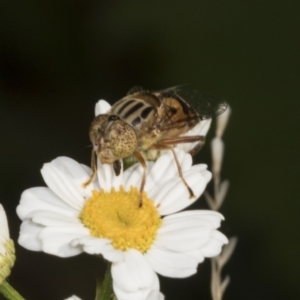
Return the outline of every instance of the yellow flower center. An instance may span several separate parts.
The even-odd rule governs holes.
[[[129,191],[124,191],[123,185],[118,192],[113,187],[110,192],[106,192],[102,189],[98,191],[93,190],[91,198],[87,200],[85,205],[80,215],[80,218],[84,225],[89,229],[92,236],[100,238],[105,238],[110,239],[114,248],[124,251],[130,248],[136,249],[143,253],[147,251],[151,246],[156,236],[157,231],[161,224],[161,219],[151,199],[147,198],[146,192],[143,192],[142,198],[143,198],[142,206],[139,208],[139,201],[140,193],[135,187],[131,187]]]

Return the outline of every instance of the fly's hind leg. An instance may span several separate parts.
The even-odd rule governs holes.
[[[196,144],[189,152],[192,156],[193,156],[199,152],[201,150],[205,143],[205,136],[198,136],[202,138],[198,141],[200,142]]]
[[[92,173],[90,177],[87,181],[82,184],[83,187],[85,188],[93,181],[96,176],[97,172],[96,159],[95,160],[96,156],[96,153],[93,151],[92,150],[91,163]]]
[[[176,152],[175,152],[173,147],[168,148],[170,149],[173,154],[177,167],[179,175],[179,176],[184,184],[188,190],[190,195],[190,199],[196,198],[196,197],[193,192],[193,191],[188,184],[183,176],[182,171],[182,169],[177,157]]]
[[[170,150],[172,152],[174,159],[175,160],[178,171],[179,176],[186,187],[190,195],[189,199],[190,198],[191,199],[195,198],[194,192],[193,191],[188,184],[183,176],[182,171],[182,169],[177,157],[176,152],[175,152],[173,147],[171,146],[155,144],[155,146],[159,146],[161,150]]]
[[[196,153],[201,149],[204,144],[205,140],[205,136],[182,136],[184,137],[180,137],[168,139],[164,139],[162,140],[158,143],[151,146],[151,149],[162,150],[170,150],[172,153],[174,157],[178,171],[179,176],[186,187],[187,188],[190,195],[190,199],[192,199],[196,197],[193,191],[188,184],[183,176],[182,171],[182,169],[177,157],[176,153],[174,150],[173,145],[184,143],[199,142],[190,152],[192,155]]]

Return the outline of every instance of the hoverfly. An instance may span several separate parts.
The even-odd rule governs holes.
[[[133,156],[138,160],[144,169],[140,189],[140,195],[142,195],[146,180],[147,167],[145,158],[151,150],[168,150],[172,151],[178,170],[179,176],[188,190],[191,198],[195,197],[193,192],[185,180],[182,173],[181,167],[173,147],[178,144],[187,143],[198,142],[194,148],[189,152],[194,155],[204,145],[205,137],[200,135],[188,136],[180,136],[196,126],[201,121],[220,114],[225,111],[227,106],[225,102],[208,95],[203,94],[199,94],[197,109],[192,108],[182,95],[181,90],[177,87],[155,92],[150,92],[140,87],[136,87],[131,89],[125,97],[117,101],[106,114],[101,114],[95,117],[90,127],[89,135],[93,145],[91,166],[93,171],[91,178],[83,185],[86,186],[92,181],[96,174],[96,158],[98,157],[102,164],[112,164],[116,175],[120,175],[121,165],[120,159],[124,159]],[[139,206],[142,206],[142,196],[140,196],[139,202]]]

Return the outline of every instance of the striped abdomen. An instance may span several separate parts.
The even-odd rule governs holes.
[[[109,113],[117,115],[126,122],[138,130],[144,124],[148,124],[155,118],[156,112],[156,108],[152,104],[147,102],[142,99],[127,97],[129,98],[122,99],[115,103],[111,108]]]

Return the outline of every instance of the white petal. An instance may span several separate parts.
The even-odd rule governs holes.
[[[195,165],[194,165],[191,167],[192,169],[197,171],[202,172],[207,170],[207,165],[205,164],[197,164]]]
[[[80,298],[75,295],[72,295],[72,296],[65,299],[63,300],[82,300]]]
[[[175,148],[174,150],[176,154],[176,156],[181,167],[183,172],[188,170],[191,168],[192,164],[192,156],[189,154],[179,149]],[[176,167],[177,169],[176,163],[173,157],[173,156],[172,152],[170,155],[172,156],[172,160]]]
[[[175,222],[177,223],[177,222],[181,220],[185,220],[188,218],[197,218],[206,219],[212,222],[214,228],[218,228],[220,225],[220,221],[225,219],[224,218],[220,213],[214,211],[208,210],[191,210],[189,211],[185,211],[181,212],[171,215],[165,217],[164,220],[164,224]]]
[[[200,165],[196,165],[192,166],[191,170],[195,171],[199,171],[205,179],[207,184],[210,180],[211,180],[212,176],[211,172],[207,170],[207,165],[203,164],[198,164]]]
[[[107,244],[106,247],[106,249],[104,249],[103,254],[102,254],[105,259],[112,262],[117,263],[124,260],[124,252],[117,250],[110,244]]]
[[[91,174],[87,174],[82,166],[75,161],[69,158],[65,157],[59,157],[51,162],[44,165],[41,171],[43,177],[46,183],[50,189],[64,201],[74,208],[80,210],[82,207],[86,198],[90,197],[93,188],[92,184],[85,188],[83,187],[83,183],[89,179]]]
[[[160,300],[164,300],[165,298],[163,294],[158,291],[160,290],[154,289],[149,292],[146,290],[142,290],[135,293],[127,293],[117,287],[114,287],[115,290],[114,291],[118,296],[118,300]]]
[[[100,114],[105,114],[110,110],[111,106],[108,102],[102,99],[98,101],[95,107],[95,116],[96,116]]]
[[[146,185],[149,197],[156,200],[157,196],[162,193],[161,192],[162,188],[165,188],[166,185],[173,186],[175,181],[181,180],[178,175],[178,170],[174,160],[169,156],[167,161],[167,159],[161,161],[162,163],[158,160],[153,167],[147,176],[147,180]],[[151,187],[149,186],[151,183]]]
[[[207,133],[210,128],[210,127],[212,120],[213,119],[208,119],[206,120],[202,120],[199,125],[199,122],[197,125],[198,127],[194,129],[198,131],[198,135],[205,136],[206,136]]]
[[[92,172],[91,168],[85,165],[81,164],[70,158],[66,157],[59,157],[51,161],[52,165],[66,174],[66,176],[70,177],[72,182],[74,182],[74,186],[77,191],[85,198],[91,197],[91,191],[99,188],[98,182],[94,181],[87,186],[84,186],[84,183],[90,179]]]
[[[2,236],[5,240],[8,239],[9,239],[9,232],[7,218],[6,214],[2,205],[0,203],[0,236]]]
[[[82,228],[83,226],[79,219],[74,217],[67,216],[52,212],[46,211],[38,211],[36,212],[29,215],[29,216],[34,223],[45,226],[52,227],[63,227]]]
[[[97,174],[100,187],[104,189],[106,191],[110,191],[111,187],[112,187],[113,169],[112,165],[106,164],[102,164],[97,158],[98,163],[97,166]]]
[[[162,236],[158,235],[154,243],[155,246],[162,249],[168,249],[174,251],[181,252],[192,251],[196,249],[200,249],[200,248],[205,246],[210,240],[212,233],[212,229],[205,227],[200,227],[196,229],[189,229],[181,230],[176,233],[176,232],[169,233]]]
[[[157,161],[153,164],[151,166],[151,170],[148,165],[148,172],[146,180],[146,185],[145,189],[148,191],[149,197],[153,198],[152,197],[159,188],[161,186],[166,182],[170,180],[174,177],[174,174],[178,174],[178,171],[176,167],[173,162],[174,158],[173,159],[172,154],[169,150],[169,155],[163,155],[159,157]]]
[[[83,252],[81,245],[76,247],[72,246],[72,241],[79,238],[83,236],[89,235],[88,229],[84,228],[54,228],[48,227],[43,229],[40,233],[38,237],[42,240],[42,247],[44,252],[55,255],[61,257],[68,257],[73,256],[79,254]]]
[[[169,151],[160,157],[151,169],[147,175],[145,190],[148,192],[148,196],[153,199],[157,207],[159,207],[159,212],[163,215],[169,214],[183,209],[192,204],[203,192],[208,181],[210,180],[211,176],[210,172],[206,170],[207,166],[203,164],[191,167],[192,161],[191,156],[180,150],[176,149],[176,154],[181,165],[184,179],[186,180],[196,196],[194,199],[190,199],[190,195],[188,190],[179,176],[178,169],[174,158],[171,152]],[[142,170],[137,177],[138,178],[142,177]]]
[[[107,164],[102,164],[98,158],[97,161],[97,166],[98,166],[97,170],[97,174],[100,187],[101,188],[108,192],[110,191],[113,186],[118,191],[120,186],[123,182],[123,162],[121,162],[122,165],[120,174],[116,177],[113,167],[113,165]]]
[[[155,240],[151,249],[156,249],[167,250],[178,252],[183,252],[187,255],[194,258],[199,262],[203,261],[204,257],[211,257],[219,254],[223,245],[228,242],[227,238],[220,232],[216,230],[219,226],[223,216],[217,212],[209,211],[199,211],[187,211],[168,216],[163,219],[162,225],[158,232]]]
[[[197,267],[198,261],[194,258],[189,256],[184,253],[180,253],[172,251],[160,249],[153,247],[145,254],[145,257],[150,264],[156,272],[164,276],[176,278],[181,278],[189,276],[195,274],[197,271]]]
[[[199,135],[202,136],[206,136],[207,133],[210,127],[212,119],[206,119],[208,120],[203,120],[201,121],[194,127],[190,130],[184,134],[180,135],[183,136],[195,136]],[[195,142],[191,143],[187,143],[181,144],[176,145],[176,148],[181,149],[186,152],[188,152],[192,150],[199,142]]]
[[[34,251],[42,251],[42,242],[40,238],[38,237],[41,231],[44,227],[33,223],[30,221],[23,221],[21,225],[19,239],[18,238],[18,243],[23,247],[29,250]]]
[[[173,213],[183,209],[189,206],[195,202],[203,192],[206,186],[206,179],[198,172],[190,171],[183,174],[184,178],[193,192],[196,197],[190,200],[190,195],[187,188],[179,177],[175,180],[171,181],[162,188],[157,196],[155,197],[154,202],[158,207],[159,212],[161,215],[165,215]]]
[[[59,213],[59,214],[67,216],[72,216],[77,217],[79,211],[71,208],[68,204],[64,202],[48,188],[44,187],[37,187],[35,188],[27,189],[22,193],[20,203],[17,208],[17,213],[21,220],[26,219],[28,215],[33,213],[33,212],[42,210]]]
[[[147,295],[146,300],[164,300],[165,298],[163,294],[159,292],[161,291],[158,290],[153,290]]]
[[[132,249],[124,253],[124,261],[117,263],[113,263],[111,271],[112,272],[113,284],[114,290],[118,299],[129,299],[127,300],[136,299],[144,299],[149,292],[154,289],[159,289],[159,285],[158,278],[156,274],[151,267],[147,262],[142,254],[136,250]]]
[[[197,260],[198,263],[202,263],[204,261],[205,257],[199,250],[192,250],[194,251],[189,251],[185,252],[188,256],[192,257]]]
[[[137,164],[135,164],[129,168],[124,172],[124,184],[125,190],[130,190],[128,189],[132,186],[139,187],[143,175],[143,171],[144,171],[142,167],[138,162]]]
[[[187,211],[167,216],[163,220],[162,225],[157,234],[157,237],[154,243],[156,246],[165,249],[169,249],[175,251],[193,251],[197,249],[205,248],[210,242],[218,237],[222,244],[227,243],[227,238],[217,231],[215,229],[219,227],[223,216],[217,212],[201,210],[196,210],[192,211]]]
[[[121,289],[117,286],[114,285],[113,287],[115,295],[117,295],[117,299],[120,300],[142,300],[146,299],[146,298],[149,293],[149,291],[147,290],[139,290],[135,292],[126,292],[125,290]]]
[[[207,119],[199,122],[198,124],[185,134],[186,135],[190,135],[188,136],[195,135],[206,136],[207,133],[210,127],[212,119]]]
[[[228,243],[228,241],[227,237],[220,232],[219,231],[215,231],[211,234],[209,242],[202,248],[201,247],[201,252],[204,256],[209,257],[213,257],[220,254],[223,245]]]
[[[173,181],[175,174],[175,180],[179,173],[175,160],[171,151],[165,151],[158,159],[155,163],[151,162],[147,162],[147,175],[146,180],[145,191],[147,191],[149,197],[153,199],[155,198],[157,193],[168,183]],[[144,170],[140,164],[135,164],[124,172],[124,180],[125,188],[127,189],[131,186],[135,186],[139,187],[141,182]],[[183,172],[188,170],[191,168],[192,160],[191,156],[183,151],[175,149],[176,155],[181,166]]]
[[[82,186],[82,182],[90,178],[92,172],[91,168],[88,167],[84,165],[80,164],[74,160],[68,157],[57,157],[57,158],[51,161],[51,165],[52,165],[56,168],[62,171],[67,175],[71,176],[72,178],[77,184],[80,188]],[[81,191],[85,191],[84,187]]]
[[[212,173],[209,171],[207,170],[202,172],[202,176],[205,178],[206,182],[207,185],[208,181],[209,183],[212,177]]]
[[[74,245],[81,244],[83,247],[84,251],[90,254],[102,254],[105,259],[112,262],[119,262],[124,260],[124,252],[117,250],[111,245],[111,241],[109,239],[97,238],[90,236],[86,236],[75,241],[71,244]]]

